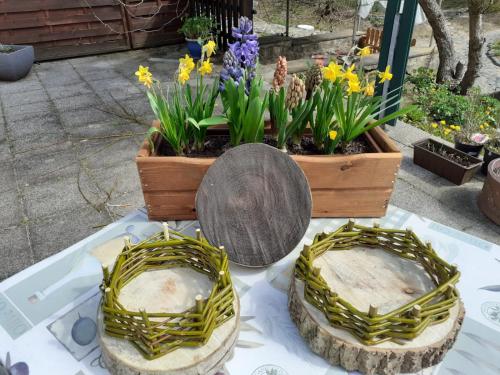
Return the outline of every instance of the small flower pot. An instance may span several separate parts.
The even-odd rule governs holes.
[[[16,81],[24,77],[29,73],[34,61],[34,50],[32,46],[26,45],[8,45],[5,47],[11,47],[13,51],[7,52],[0,52],[0,81]]]
[[[481,165],[482,161],[475,157],[429,138],[420,141],[413,144],[414,148],[414,163],[444,178],[457,185],[461,185],[471,180]],[[463,160],[462,164],[457,162],[456,159]],[[448,154],[448,157],[443,156]]]
[[[481,211],[490,219],[498,225],[500,225],[500,158],[498,158],[489,163],[488,170],[488,174],[478,199],[478,205]]]
[[[500,158],[500,154],[490,150],[486,147],[485,146],[483,160],[483,164],[481,168],[481,172],[485,175],[487,175],[488,167],[491,162],[496,159]]]
[[[480,144],[472,144],[464,143],[456,139],[455,140],[455,149],[456,149],[463,152],[468,154],[469,155],[474,157],[478,157],[484,145]]]
[[[190,39],[186,38],[187,46],[189,53],[192,58],[197,60],[201,59],[202,51],[202,46],[198,41],[198,39]]]

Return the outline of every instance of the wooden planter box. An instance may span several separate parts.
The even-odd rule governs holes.
[[[461,185],[471,180],[481,166],[482,162],[481,160],[466,153],[448,146],[429,138],[420,141],[413,144],[414,148],[414,163],[444,178],[457,185]],[[426,146],[429,142],[437,146],[443,147],[447,152],[457,154],[466,159],[472,164],[469,167],[463,166],[440,155],[429,150]]]
[[[381,217],[385,214],[402,157],[400,151],[382,129],[375,128],[365,135],[374,152],[354,155],[316,155],[312,156],[294,155],[292,157],[304,171],[311,187],[313,202],[312,217]],[[168,157],[152,155],[147,139],[137,154],[136,160],[149,220],[181,220],[196,219],[195,195],[203,177],[215,158]]]

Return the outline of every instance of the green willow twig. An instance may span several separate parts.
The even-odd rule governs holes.
[[[449,318],[451,309],[455,306],[459,298],[459,293],[455,286],[461,276],[456,267],[449,264],[438,256],[430,243],[425,244],[410,230],[380,228],[377,224],[372,227],[358,225],[350,221],[330,234],[320,233],[315,236],[312,245],[305,245],[295,265],[294,277],[304,282],[304,299],[322,312],[331,325],[348,331],[365,345],[374,345],[389,341],[401,344],[418,336],[430,325],[437,324]],[[313,266],[314,260],[328,251],[348,250],[360,245],[372,248],[379,248],[393,255],[419,263],[429,275],[436,286],[433,290],[386,314],[378,314],[376,307],[367,312],[359,310],[332,290],[321,275],[319,268]]]

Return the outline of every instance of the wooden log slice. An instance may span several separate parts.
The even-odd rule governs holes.
[[[102,314],[98,314],[98,331],[102,352],[102,357],[110,373],[114,375],[212,375],[221,369],[226,361],[230,358],[239,333],[239,301],[237,295],[234,302],[235,316],[219,327],[215,329],[207,343],[201,347],[191,348],[179,348],[159,358],[152,360],[145,359],[142,355],[129,341],[109,336],[104,332]],[[119,296],[119,300],[127,310],[136,311],[142,308],[149,312],[181,312],[194,305],[196,296],[201,295],[206,299],[210,293],[212,282],[204,275],[189,268],[148,271],[139,275],[122,289]]]
[[[275,262],[289,254],[301,240],[310,222],[312,201],[308,182],[300,167],[285,153],[267,145],[254,143],[241,145],[226,152],[214,162],[205,175],[196,196],[196,208],[202,231],[210,243],[215,246],[224,245],[230,260],[241,265],[254,266],[264,266]]]
[[[465,311],[461,301],[452,308],[450,317],[442,323],[430,326],[418,337],[401,345],[393,342],[386,342],[372,346],[365,346],[346,330],[332,327],[322,313],[304,299],[304,283],[292,276],[289,292],[289,308],[290,316],[297,326],[301,335],[313,351],[334,365],[339,365],[349,371],[358,371],[368,374],[382,374],[413,373],[441,362],[444,356],[454,343],[463,321]],[[414,262],[392,255],[380,249],[358,247],[350,250],[327,252],[314,261],[314,266],[321,268],[321,274],[331,288],[343,298],[362,311],[368,311],[370,304],[377,306],[380,315],[389,312],[415,299],[433,289],[433,284],[430,278],[420,266]]]

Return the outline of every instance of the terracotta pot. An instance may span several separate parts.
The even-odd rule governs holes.
[[[478,199],[478,205],[481,211],[491,220],[498,225],[500,225],[500,159],[496,159],[489,163],[487,176],[481,192]]]
[[[436,141],[432,139],[425,139],[413,144],[414,148],[414,163],[442,177],[443,177],[457,185],[461,185],[472,178],[480,167],[482,162],[481,160],[472,156]],[[429,143],[444,148],[447,152],[460,155],[471,163],[471,165],[467,167],[457,163],[429,150],[426,146]]]
[[[309,182],[313,198],[313,217],[379,217],[385,214],[402,157],[400,151],[383,130],[376,128],[366,134],[366,139],[374,152],[354,155],[319,155],[311,156],[297,155],[291,156],[303,170]],[[195,204],[196,192],[206,171],[216,159],[211,157],[201,157],[157,156],[151,153],[148,141],[146,139],[136,158],[140,178],[148,215],[151,220],[173,220],[196,219]],[[157,137],[156,141],[158,145],[162,138]]]

